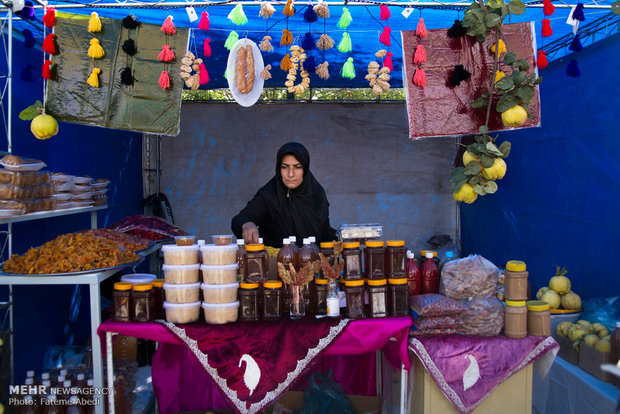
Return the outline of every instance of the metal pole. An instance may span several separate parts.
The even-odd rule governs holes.
[[[8,94],[7,99],[7,104],[8,112],[7,116],[8,120],[7,125],[7,150],[10,154],[12,151],[12,51],[13,47],[12,43],[13,37],[12,38],[13,24],[12,26],[13,14],[12,9],[8,9],[8,37],[7,41],[8,49],[8,57],[7,61],[8,69],[8,75],[7,80],[8,84],[7,91]]]

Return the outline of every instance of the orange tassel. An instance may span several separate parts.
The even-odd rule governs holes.
[[[290,60],[290,55],[288,54],[286,54],[283,58],[280,63],[280,66],[281,70],[285,71],[289,71],[290,68],[291,70],[292,64]]]
[[[169,15],[161,27],[161,31],[168,35],[172,35],[176,34],[176,28],[173,22],[173,17]]]
[[[280,45],[282,46],[287,45],[291,45],[293,40],[292,34],[288,29],[284,29],[282,32],[282,36],[280,41]]]
[[[170,79],[169,74],[166,70],[162,71],[158,82],[160,86],[163,90],[170,88]]]
[[[415,50],[413,64],[418,65],[425,63],[427,60],[426,52],[425,49],[423,45],[418,45]]]
[[[286,4],[283,11],[283,14],[290,17],[294,15],[295,11],[294,5],[293,4],[293,0],[287,0]]]
[[[51,79],[51,61],[49,60],[45,60],[43,65],[42,66],[42,76],[43,78],[48,80]]]
[[[47,53],[53,55],[57,53],[57,51],[55,43],[55,36],[52,32],[45,37],[42,47],[42,50]]]
[[[425,87],[426,85],[426,79],[425,72],[424,70],[420,68],[416,68],[416,70],[413,78],[413,82],[416,86],[421,87]]]
[[[427,30],[425,26],[424,19],[420,17],[416,30],[416,35],[422,38],[426,38],[427,36]]]
[[[176,59],[174,53],[169,45],[164,45],[161,52],[159,53],[158,58],[161,61],[167,63],[171,62]]]
[[[53,28],[55,24],[55,10],[53,7],[49,7],[43,18],[43,22],[46,28]]]

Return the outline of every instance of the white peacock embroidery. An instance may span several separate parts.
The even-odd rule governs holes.
[[[238,365],[240,368],[245,360],[246,365],[243,378],[245,384],[250,391],[251,396],[260,381],[261,373],[260,369],[253,357],[248,354],[243,354]]]
[[[472,355],[467,355],[463,358],[466,358],[470,360],[470,364],[465,370],[463,374],[463,385],[464,391],[470,388],[477,383],[480,378],[479,366],[476,358]]]

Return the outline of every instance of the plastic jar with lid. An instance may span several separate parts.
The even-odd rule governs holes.
[[[114,315],[113,319],[116,321],[121,321],[126,322],[132,320],[131,310],[132,310],[131,294],[132,288],[132,284],[125,282],[116,282],[114,285],[113,297],[114,305]]]
[[[245,275],[245,270],[244,257],[246,252],[245,250],[245,246],[244,239],[240,238],[242,239],[237,239],[237,246],[238,248],[237,253],[238,275],[238,281],[242,281],[244,279]]]
[[[406,277],[406,249],[404,240],[386,240],[385,261],[385,274],[387,278],[401,278]]]
[[[344,280],[345,287],[346,303],[347,317],[351,319],[361,319],[365,317],[363,308],[364,296],[364,280]]]
[[[153,290],[152,288],[152,319],[165,319],[165,312],[163,307],[164,297],[164,291],[163,287],[165,280],[163,279],[156,279],[152,281]]]
[[[367,280],[369,299],[369,316],[372,318],[380,318],[388,316],[387,309],[388,297],[387,279]]]
[[[506,300],[504,331],[504,335],[510,338],[515,338],[517,339],[526,337],[528,332],[527,327],[527,318],[528,312],[526,306],[526,301],[514,301]]]
[[[343,250],[342,254],[344,261],[344,280],[358,280],[362,279],[362,274],[361,251],[359,242],[344,242],[343,245]]]
[[[528,335],[535,336],[550,336],[551,332],[550,311],[549,304],[543,301],[526,301],[527,312],[527,329]]]
[[[522,261],[512,260],[507,262],[504,274],[504,292],[506,300],[517,301],[523,301],[528,299],[527,290],[527,283],[528,273],[526,269],[526,264]]]
[[[238,294],[240,306],[239,311],[239,320],[244,321],[255,321],[259,320],[259,305],[258,307],[259,283],[254,283],[243,282],[239,284]]]
[[[365,242],[364,261],[364,274],[367,279],[385,279],[385,249],[383,241],[369,240]]]
[[[151,320],[151,303],[152,283],[147,283],[143,284],[134,284],[131,296],[133,307],[133,321],[138,322],[145,322]]]
[[[408,299],[409,287],[408,282],[406,277],[402,278],[388,278],[389,314],[392,316],[405,316],[409,315]]]
[[[266,280],[267,270],[265,266],[266,258],[266,252],[263,244],[249,244],[245,246],[246,252],[244,261],[245,267],[245,272],[244,281],[252,283],[261,283]]]
[[[321,242],[320,245],[320,251],[328,260],[334,256],[334,243],[333,241],[331,242]]]
[[[327,302],[328,284],[329,280],[320,278],[321,279],[315,279],[315,284],[317,305],[316,314],[319,315],[327,315]]]
[[[266,281],[263,285],[263,320],[277,320],[281,319],[283,311],[282,304],[283,304],[282,289],[283,284],[282,281]]]

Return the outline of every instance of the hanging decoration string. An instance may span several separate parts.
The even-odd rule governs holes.
[[[138,52],[138,50],[135,41],[132,37],[138,38],[137,31],[141,24],[133,14],[130,14],[122,19],[122,26],[127,32],[127,39],[123,42],[122,49],[126,55],[126,66],[121,70],[120,77],[122,85],[130,86],[134,85],[135,79],[133,71],[133,58]]]
[[[93,69],[87,80],[88,85],[97,88],[100,86],[100,81],[99,76],[101,72],[101,69],[97,67],[96,60],[101,59],[105,56],[105,52],[97,37],[94,36],[90,41],[90,46],[88,50],[88,54],[93,60]],[[101,32],[103,27],[100,18],[96,12],[92,12],[88,24],[87,30],[92,34]]]

